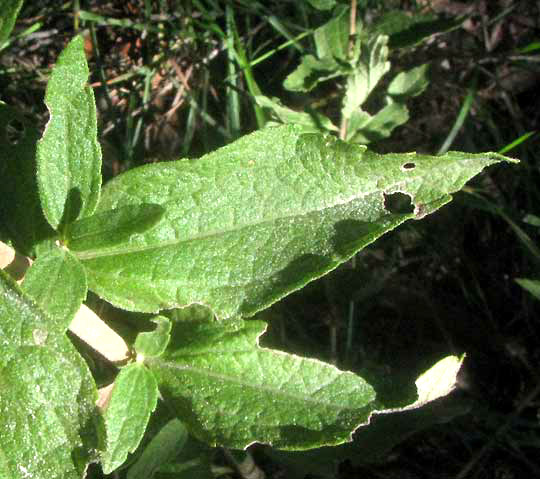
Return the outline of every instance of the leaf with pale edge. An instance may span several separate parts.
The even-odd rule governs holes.
[[[345,372],[322,362],[260,347],[257,340],[267,326],[262,321],[240,321],[233,328],[225,322],[175,322],[169,348],[161,357],[147,360],[148,366],[155,375],[164,399],[176,409],[178,415],[196,437],[212,445],[222,445],[232,448],[242,448],[254,441],[269,443],[281,448],[309,448],[324,444],[338,444],[347,440],[352,430],[366,420],[375,406],[374,390],[360,377],[350,372]]]
[[[410,218],[425,216],[451,200],[450,196],[486,166],[508,159],[495,153],[473,154],[450,152],[442,156],[407,154],[377,155],[360,146],[347,144],[329,136],[302,132],[300,127],[289,125],[258,131],[199,159],[146,165],[118,176],[105,187],[98,211],[104,211],[132,204],[159,203],[167,210],[160,222],[145,233],[131,236],[129,241],[104,250],[75,253],[86,268],[90,288],[109,302],[125,309],[150,312],[197,303],[208,305],[219,318],[251,315],[332,270],[379,237]],[[411,196],[416,212],[403,214],[386,211],[384,194],[401,192]]]
[[[25,293],[29,296],[58,323],[59,332],[65,332],[86,297],[87,291],[86,273],[83,266],[68,250],[56,248],[38,257],[26,273],[22,287]]]
[[[136,449],[142,438],[150,417],[156,406],[158,397],[158,388],[153,374],[141,363],[137,362],[124,367],[116,378],[109,402],[104,414],[106,433],[106,447],[101,459],[104,472],[108,475],[124,462],[128,454]]]
[[[40,199],[44,214],[51,226],[56,229],[61,225],[69,224],[79,217],[85,217],[92,214],[98,202],[101,183],[101,150],[97,138],[97,128],[96,113],[93,91],[87,83],[89,73],[83,48],[83,38],[77,35],[61,53],[53,70],[47,86],[45,101],[50,113],[50,118],[42,138],[38,143],[37,152],[37,175]]]
[[[96,387],[87,366],[65,335],[49,331],[50,318],[33,303],[4,272],[0,270],[0,341],[2,348],[0,359],[0,466],[0,477],[12,479],[81,479],[89,462],[94,459],[90,454],[97,446],[97,410],[95,404],[97,397]]]
[[[388,95],[399,98],[414,97],[420,95],[427,87],[429,83],[429,65],[427,63],[411,69],[407,71],[400,72],[390,83],[387,91]]]

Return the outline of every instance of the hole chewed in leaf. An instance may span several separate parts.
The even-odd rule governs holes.
[[[416,167],[415,163],[411,162],[408,162],[402,165],[402,170],[412,170]]]
[[[409,195],[399,192],[395,192],[397,193],[384,194],[384,202],[385,208],[388,212],[396,214],[408,214],[414,212],[414,206]]]

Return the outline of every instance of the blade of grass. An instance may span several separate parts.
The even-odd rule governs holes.
[[[505,146],[501,149],[499,151],[500,154],[504,154],[520,145],[532,137],[538,132],[536,131],[531,131],[522,135],[515,140]]]
[[[237,75],[236,64],[234,56],[234,43],[235,39],[233,22],[234,22],[233,11],[231,5],[227,3],[226,8],[226,32],[227,58],[228,76],[232,82],[236,85],[237,79]],[[235,138],[239,136],[241,126],[240,123],[240,106],[238,93],[235,88],[231,88],[228,84],[226,91],[227,103],[227,126],[232,138]]]
[[[447,137],[437,153],[439,155],[446,153],[449,149],[453,143],[456,137],[463,125],[470,111],[477,90],[476,85],[476,77],[475,77],[472,84],[469,88],[467,95],[462,105],[458,115],[454,124]]]

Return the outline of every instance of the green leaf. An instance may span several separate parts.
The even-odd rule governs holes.
[[[36,302],[58,325],[58,331],[65,332],[82,303],[86,299],[87,289],[86,273],[82,265],[68,250],[56,248],[37,258],[26,273],[22,287],[24,292]]]
[[[176,419],[172,419],[154,436],[141,455],[129,470],[127,474],[127,479],[151,479],[161,466],[168,464],[181,452],[188,439],[188,433],[186,428],[180,420]]]
[[[320,10],[328,10],[332,9],[335,5],[336,4],[336,0],[308,0],[309,4],[314,8]]]
[[[170,337],[170,333],[172,325],[169,319],[163,316],[157,316],[151,320],[156,324],[156,329],[150,332],[142,332],[138,334],[134,344],[135,351],[139,354],[145,357],[156,357],[161,355],[165,350],[168,344]]]
[[[53,236],[54,232],[45,219],[41,207],[35,179],[36,161],[36,145],[39,138],[39,132],[30,121],[16,110],[0,102],[0,179],[0,231],[4,238],[10,240],[19,252],[28,256],[32,255],[35,247],[41,245],[49,238]]]
[[[328,59],[346,61],[348,54],[350,21],[348,8],[341,8],[337,15],[325,24],[315,30],[314,34],[314,38],[317,56],[321,60]]]
[[[334,59],[328,58],[321,60],[312,55],[307,54],[302,57],[300,65],[292,72],[288,75],[283,84],[284,88],[290,91],[307,92],[312,90],[319,83],[338,76],[343,75],[343,73]]]
[[[405,99],[407,97],[414,97],[419,95],[426,89],[429,84],[429,64],[426,63],[407,71],[401,72],[393,79],[388,88],[387,93],[391,96]]]
[[[105,411],[104,416],[107,437],[105,450],[101,458],[104,474],[109,474],[122,464],[126,459],[128,454],[136,449],[142,438],[151,414],[157,405],[158,393],[157,385],[153,375],[143,364],[137,362],[124,367],[116,378],[109,402]]]
[[[362,378],[319,361],[258,347],[258,339],[266,328],[265,322],[243,320],[239,329],[222,322],[175,322],[169,347],[162,357],[148,360],[148,366],[155,375],[164,399],[171,404],[195,436],[212,445],[222,445],[232,448],[243,448],[254,441],[270,443],[279,448],[308,448],[323,444],[336,444],[346,441],[355,427],[365,421],[375,406],[375,395],[373,390]]]
[[[410,15],[403,11],[393,9],[380,17],[369,30],[372,35],[376,33],[389,35],[389,47],[392,49],[413,47],[431,36],[435,34],[448,32],[460,27],[464,21],[464,17],[439,18],[435,15],[427,14],[418,14]]]
[[[360,146],[347,144],[329,136],[303,132],[299,126],[283,126],[260,130],[200,159],[146,165],[118,176],[105,187],[99,211],[140,203],[160,203],[167,211],[155,227],[123,244],[97,252],[76,254],[86,267],[90,288],[105,299],[124,309],[150,312],[197,303],[209,306],[219,318],[251,315],[335,268],[368,244],[410,218],[421,218],[451,200],[450,193],[457,191],[472,177],[488,165],[508,159],[495,153],[477,154],[451,153],[441,156],[406,154],[377,155]],[[415,213],[393,213],[385,208],[384,195],[400,192],[410,195],[415,208]]]
[[[23,0],[0,0],[0,49],[7,40],[14,26],[17,17],[21,7],[23,3]]]
[[[395,128],[407,122],[409,118],[409,113],[407,107],[403,103],[395,102],[386,106],[366,121],[362,118],[363,122],[360,127],[355,130],[351,129],[349,141],[361,144],[367,144],[371,142],[380,140],[389,137]],[[364,112],[360,112],[361,116]]]
[[[287,124],[291,123],[303,126],[303,131],[308,132],[333,131],[339,131],[339,129],[333,124],[329,118],[317,112],[298,112],[282,105],[278,99],[274,98],[270,98],[263,96],[256,96],[255,101],[262,107],[271,109],[280,122]]]
[[[98,413],[95,404],[97,393],[94,381],[85,363],[65,335],[49,329],[51,320],[30,300],[4,272],[0,270],[0,340],[2,347],[0,358],[0,465],[0,477],[12,479],[82,479],[89,462],[95,459],[92,452],[97,446]]]
[[[537,280],[525,278],[516,278],[515,280],[520,286],[531,294],[537,299],[540,300],[540,280]]]
[[[37,146],[37,175],[40,198],[44,214],[51,226],[56,229],[61,225],[66,225],[81,217],[85,217],[92,214],[98,202],[101,182],[101,152],[97,137],[96,110],[92,88],[87,83],[89,73],[83,47],[83,37],[77,36],[68,45],[61,54],[53,70],[47,86],[45,101],[50,113],[50,118],[42,138]]]
[[[66,235],[66,243],[71,251],[82,251],[97,250],[128,241],[136,233],[142,233],[154,226],[163,216],[164,210],[161,206],[153,204],[131,205],[97,214],[77,220],[68,227]]]
[[[359,60],[354,70],[347,78],[345,95],[343,101],[342,113],[346,118],[350,118],[353,113],[363,104],[369,95],[377,85],[381,78],[390,68],[390,62],[387,60],[389,51],[387,45],[388,37],[383,35],[379,35],[372,38],[365,44],[363,44]]]

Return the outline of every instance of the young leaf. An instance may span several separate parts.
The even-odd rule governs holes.
[[[35,301],[55,322],[59,332],[65,332],[86,297],[87,291],[87,283],[85,270],[79,261],[68,250],[56,248],[41,256],[35,261],[26,273],[22,287],[25,293]]]
[[[65,335],[48,329],[50,320],[17,286],[4,272],[0,270],[0,341],[2,348],[0,361],[0,477],[12,479],[82,479],[89,462],[94,459],[92,452],[97,446],[97,412],[95,404],[97,397],[96,387],[87,366]]]
[[[330,57],[323,60],[318,59],[314,56],[309,54],[302,57],[300,65],[292,72],[288,75],[283,84],[284,88],[290,91],[309,92],[319,83],[344,74],[340,70],[336,61]]]
[[[291,123],[303,126],[305,132],[334,131],[338,131],[339,130],[332,122],[329,118],[322,114],[317,112],[296,111],[282,105],[279,99],[273,98],[272,99],[261,95],[255,97],[255,101],[262,107],[271,109],[274,114],[281,122],[286,124]]]
[[[382,77],[390,68],[390,62],[387,60],[389,51],[387,45],[388,37],[383,35],[379,35],[374,37],[362,45],[362,51],[358,62],[353,72],[347,77],[346,90],[343,102],[342,114],[347,118],[364,103],[367,98],[376,86]]]
[[[398,102],[393,102],[387,105],[366,121],[365,113],[361,111],[358,113],[354,112],[351,118],[357,120],[350,123],[359,123],[358,119],[363,120],[359,128],[353,129],[352,127],[349,137],[349,141],[361,144],[367,144],[371,142],[380,140],[388,137],[395,128],[407,122],[409,118],[409,112],[405,104]]]
[[[135,351],[145,357],[156,357],[162,354],[165,350],[168,344],[170,337],[170,333],[172,325],[169,319],[163,316],[157,316],[151,320],[156,324],[156,330],[149,332],[142,332],[138,334],[134,344]]]
[[[97,214],[77,220],[68,227],[66,235],[66,243],[71,251],[81,251],[98,250],[124,242],[128,242],[130,237],[136,233],[143,233],[157,223],[162,217],[164,210],[161,206],[153,204],[131,205]]]
[[[36,161],[36,145],[39,138],[39,132],[25,117],[16,110],[0,102],[0,179],[0,232],[3,237],[12,241],[18,252],[27,255],[34,253],[34,248],[53,236],[54,232],[46,221],[41,208],[35,179]]]
[[[61,225],[66,225],[78,218],[91,215],[96,207],[99,197],[101,182],[101,152],[97,137],[96,112],[93,91],[87,83],[89,73],[83,47],[83,40],[81,36],[76,36],[61,53],[48,81],[45,99],[50,115],[49,121],[37,148],[37,175],[40,198],[44,214],[51,226],[56,229]]]
[[[289,125],[258,131],[200,159],[146,165],[118,176],[104,189],[98,212],[138,203],[159,203],[167,210],[161,221],[151,229],[103,252],[75,253],[86,267],[90,289],[123,309],[151,312],[196,303],[208,305],[219,318],[251,315],[335,268],[368,244],[410,218],[425,216],[451,200],[450,196],[486,166],[508,158],[493,153],[479,154],[451,153],[441,156],[406,154],[379,155],[321,134],[303,133],[300,127]],[[415,213],[393,213],[385,208],[384,196],[397,192],[409,194],[415,207]]]
[[[349,372],[345,372],[325,363],[259,347],[256,341],[266,328],[265,323],[258,321],[244,321],[241,328],[231,328],[226,323],[213,321],[200,323],[183,321],[175,323],[170,345],[161,357],[148,360],[148,366],[155,375],[165,400],[173,404],[179,416],[196,436],[212,445],[222,445],[232,448],[242,448],[254,441],[270,443],[277,447],[307,448],[322,444],[337,444],[347,440],[352,430],[360,423],[365,421],[374,407],[375,392],[363,379]]]
[[[389,86],[387,91],[388,95],[399,98],[404,98],[417,96],[421,94],[429,84],[429,64],[426,63],[407,71],[401,72],[393,79]]]
[[[124,462],[128,454],[136,449],[144,434],[150,415],[156,407],[158,396],[157,384],[152,373],[141,363],[136,362],[123,368],[115,380],[110,400],[104,414],[106,433],[106,447],[101,459],[104,473],[109,474]]]
[[[154,436],[141,455],[135,463],[130,468],[127,474],[127,479],[151,479],[161,466],[168,464],[181,452],[188,439],[188,433],[186,428],[182,422],[177,419],[172,419]]]
[[[348,55],[349,35],[350,23],[349,16],[349,9],[343,8],[332,19],[325,24],[315,30],[314,34],[314,38],[317,56],[320,60],[328,59],[346,61]]]

